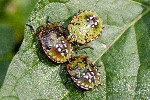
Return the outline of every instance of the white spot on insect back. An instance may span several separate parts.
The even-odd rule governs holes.
[[[90,84],[91,83],[91,79],[89,79]]]
[[[64,43],[64,47],[67,47],[66,43],[65,45]]]
[[[68,53],[68,50],[66,48],[66,53]]]
[[[64,56],[64,53],[61,53],[62,56]]]
[[[75,78],[73,78],[74,82],[76,82],[78,80]]]
[[[58,48],[58,51],[61,52],[61,50],[62,49]]]
[[[57,48],[60,46],[57,44],[54,46]]]
[[[59,47],[63,48],[63,44],[59,44]]]
[[[101,74],[97,73],[98,76],[101,76],[99,75]]]
[[[84,86],[86,84],[83,83],[80,85]]]
[[[90,27],[94,28],[96,26],[94,24]]]
[[[81,83],[81,81],[78,81],[78,83]]]
[[[91,19],[87,18],[87,22],[88,21]]]
[[[88,85],[87,84],[83,87],[88,88]]]
[[[92,71],[90,67],[89,70],[90,71]]]
[[[82,86],[80,87],[85,89],[86,88],[81,85]]]
[[[89,78],[88,75],[85,75],[84,78],[88,79]]]
[[[62,43],[65,43],[63,40]]]
[[[95,78],[97,77],[93,76],[94,79],[97,79]]]
[[[97,20],[94,24],[95,25],[97,26],[98,24]]]
[[[85,73],[81,74],[84,76],[85,76]]]
[[[88,75],[89,79],[91,79],[93,77],[89,72]],[[91,71],[91,73],[92,73],[92,72]]]
[[[91,72],[92,75],[94,75],[94,72]]]
[[[93,17],[90,17],[90,19],[93,19]]]

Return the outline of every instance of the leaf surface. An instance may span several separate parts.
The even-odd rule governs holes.
[[[29,19],[31,20],[32,25],[36,28],[41,24],[45,23],[46,16],[49,16],[51,21],[54,22],[64,21],[65,22],[70,21],[70,18],[79,10],[93,10],[97,12],[99,16],[101,16],[104,21],[104,25],[105,27],[102,36],[95,41],[88,44],[95,49],[93,50],[89,49],[79,50],[77,55],[84,55],[88,56],[90,60],[98,66],[103,65],[99,69],[101,73],[102,85],[91,91],[84,92],[84,96],[72,85],[70,80],[68,83],[64,84],[66,80],[66,71],[64,70],[65,64],[57,64],[45,58],[44,56],[36,46],[36,38],[31,34],[30,29],[26,27],[25,32],[24,40],[21,47],[19,51],[13,59],[10,65],[2,88],[0,94],[1,98],[9,98],[25,100],[38,99],[48,99],[55,100],[59,99],[64,100],[77,100],[116,99],[120,99],[124,100],[129,99],[150,99],[150,79],[147,77],[150,76],[150,56],[147,54],[150,54],[150,7],[138,1],[116,0],[96,0],[84,1],[86,0],[40,0],[33,11]],[[88,53],[84,53],[85,50]]]

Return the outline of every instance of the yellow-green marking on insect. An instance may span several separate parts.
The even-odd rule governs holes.
[[[74,41],[81,44],[85,44],[91,41],[93,41],[98,38],[101,34],[104,27],[103,24],[103,20],[99,17],[95,11],[87,10],[81,10],[76,14],[75,14],[71,22],[68,26],[68,28],[70,35],[69,34],[68,39],[72,42]]]

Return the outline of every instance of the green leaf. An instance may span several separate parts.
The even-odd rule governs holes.
[[[9,64],[10,63],[12,58],[13,58],[13,52],[12,52],[14,45],[15,40],[14,37],[12,30],[12,29],[4,24],[0,24],[0,87],[1,87],[5,77]]]
[[[30,29],[26,26],[24,40],[19,51],[15,56],[12,61],[10,65],[3,85],[0,92],[1,99],[19,99],[23,100],[46,99],[55,100],[59,99],[66,100],[83,100],[116,99],[127,100],[133,99],[137,100],[142,99],[150,99],[150,62],[150,20],[150,7],[141,2],[136,1],[116,0],[96,0],[91,0],[87,1],[83,0],[40,0],[33,11],[29,19],[31,20],[32,25],[36,28],[41,24],[45,23],[46,16],[50,16],[50,20],[53,22],[65,21],[65,22],[69,21],[72,16],[80,9],[94,10],[101,16],[104,21],[105,27],[102,36],[95,41],[88,44],[95,49],[93,50],[89,49],[89,48],[83,50],[79,50],[77,55],[84,55],[88,56],[90,60],[98,66],[103,65],[99,69],[101,73],[102,85],[90,91],[85,92],[84,95],[75,88],[70,81],[68,83],[64,84],[66,80],[66,71],[64,70],[65,64],[57,64],[46,58],[42,56],[44,56],[36,46],[36,38],[31,34]],[[84,53],[85,50],[88,53]]]

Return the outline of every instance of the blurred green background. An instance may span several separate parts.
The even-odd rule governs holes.
[[[13,57],[17,52],[18,51],[23,39],[24,33],[25,23],[27,22],[28,18],[34,7],[38,1],[39,0],[0,0],[0,89],[2,85],[8,68],[11,61]]]

